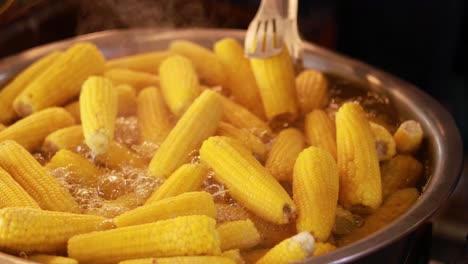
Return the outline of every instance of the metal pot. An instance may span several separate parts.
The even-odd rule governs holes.
[[[425,132],[431,164],[430,169],[430,176],[417,203],[398,219],[382,230],[364,239],[323,256],[314,258],[303,263],[343,263],[355,260],[378,250],[406,235],[425,222],[448,197],[453,190],[459,177],[462,166],[462,142],[457,128],[450,114],[435,100],[414,86],[397,78],[365,64],[345,57],[309,43],[305,43],[304,57],[303,59],[305,68],[314,68],[327,72],[337,74],[349,79],[363,82],[371,89],[387,95],[394,106],[399,116],[416,120],[420,122]],[[184,39],[194,41],[211,48],[215,41],[223,37],[230,37],[242,40],[245,34],[244,30],[205,29],[167,30],[161,29],[132,29],[107,31],[83,36],[38,47],[0,61],[0,87],[22,69],[41,56],[54,50],[63,49],[77,42],[84,41],[90,41],[96,44],[108,59],[110,58],[167,48],[169,42],[175,39]],[[5,263],[29,263],[19,259],[12,260],[11,256],[5,257],[0,254],[0,262]]]

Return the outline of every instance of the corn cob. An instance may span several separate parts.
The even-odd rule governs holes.
[[[121,84],[125,84],[135,88],[137,92],[144,88],[151,86],[159,86],[160,82],[158,75],[142,72],[126,69],[114,69],[106,70],[103,75],[106,78],[110,80],[117,85]],[[153,70],[155,71],[158,69],[156,68]]]
[[[81,123],[81,118],[80,114],[79,101],[75,101],[69,104],[68,104],[64,107],[66,111],[67,111],[73,116],[77,123]]]
[[[223,65],[216,55],[211,51],[197,44],[187,41],[179,40],[171,42],[169,49],[174,52],[184,56],[191,60],[202,82],[205,82],[210,85],[222,85],[226,78]]]
[[[315,249],[313,253],[313,256],[318,256],[326,254],[335,250],[336,250],[336,246],[335,246],[332,244],[328,243],[316,242],[315,245]]]
[[[250,132],[244,129],[239,129],[228,123],[220,122],[216,133],[217,135],[230,137],[238,140],[254,153],[258,157],[263,160],[266,154],[267,150],[265,144],[256,136]]]
[[[159,73],[162,93],[167,104],[172,113],[177,116],[181,116],[185,110],[189,107],[192,102],[201,92],[198,77],[194,67],[189,59],[179,55],[172,55],[162,62],[159,68]]]
[[[403,214],[416,202],[419,197],[418,191],[414,188],[409,188],[405,189],[399,190],[389,196],[385,203],[372,214],[367,217],[363,226],[354,230],[350,233],[342,237],[339,241],[339,246],[347,245],[371,234],[383,228]]]
[[[115,88],[117,91],[118,102],[117,113],[118,116],[130,116],[135,114],[136,112],[137,99],[135,89],[132,87],[128,85],[122,84],[124,85],[117,85]]]
[[[92,187],[96,187],[99,180],[99,176],[103,173],[91,162],[85,158],[77,154],[65,149],[63,149],[58,151],[46,165],[45,168],[49,170],[54,170],[59,168],[63,168],[70,172],[72,176],[68,179],[73,183],[78,183],[87,186]]]
[[[221,253],[221,257],[225,257],[230,259],[234,261],[234,263],[239,264],[245,264],[245,262],[241,254],[239,249],[231,249],[233,250],[228,250]]]
[[[215,174],[214,178],[221,183],[226,185],[229,190],[229,194],[247,208],[259,216],[274,223],[281,224],[288,223],[295,214],[295,207],[291,199],[287,193],[282,187],[256,159],[249,152],[240,150],[234,146],[229,138],[217,136],[210,138],[204,142],[200,150],[200,156],[201,160],[209,165],[214,170]]]
[[[315,70],[308,69],[301,72],[295,79],[298,104],[301,111],[304,114],[308,113],[315,109],[319,109],[323,107],[327,103],[328,89],[328,81],[323,73]]]
[[[414,187],[420,179],[422,175],[423,170],[423,166],[419,161],[412,157],[407,155],[398,155],[390,160],[384,163],[381,168],[382,174],[382,187],[383,197],[386,198],[387,197],[399,189],[411,187]]]
[[[305,121],[304,125],[306,138],[310,145],[318,147],[326,150],[334,157],[335,161],[337,157],[336,134],[336,130],[334,122],[329,118],[325,111],[317,109],[306,115]]]
[[[72,116],[62,108],[54,107],[40,111],[32,115],[22,119],[10,126],[0,132],[0,141],[9,140],[14,140],[30,151],[34,150],[40,147],[45,137],[52,132],[61,128],[70,126],[74,124],[74,120]]]
[[[372,208],[376,208],[380,206],[382,199],[382,193],[379,163],[374,140],[370,126],[363,109],[357,103],[345,103],[338,111],[336,115],[337,139],[338,166],[340,178],[340,204],[348,209],[351,205],[361,204]]]
[[[288,128],[280,132],[273,143],[266,162],[265,166],[268,171],[279,181],[288,181],[292,179],[292,174],[295,161],[299,154],[305,147],[305,142],[304,137],[300,131],[294,128]]]
[[[223,96],[222,99],[224,111],[223,116],[224,121],[233,125],[238,128],[247,130],[263,140],[266,141],[271,137],[272,132],[268,124],[242,106],[230,100]]]
[[[420,147],[424,134],[420,125],[417,121],[409,120],[402,123],[398,128],[394,135],[395,143],[396,143],[396,147],[399,153],[413,153],[417,151]]]
[[[0,131],[4,130],[6,127],[4,124],[0,123]]]
[[[17,115],[13,107],[13,102],[19,93],[20,94],[25,87],[32,82],[51,65],[61,56],[62,52],[54,52],[46,56],[45,56],[32,64],[20,73],[7,85],[0,91],[0,107],[3,111],[0,111],[0,123],[9,124],[17,118]]]
[[[297,232],[306,231],[311,232],[318,241],[326,241],[329,237],[335,221],[336,210],[338,198],[339,184],[338,168],[334,159],[327,151],[316,147],[309,147],[300,153],[294,166],[293,187],[294,202],[296,203],[298,210],[298,217],[296,222]]]
[[[174,197],[170,197],[153,203],[142,206],[126,212],[114,218],[114,221],[117,227],[121,227],[126,226],[142,224],[168,219],[181,216],[194,215],[206,215],[213,218],[216,218],[216,209],[211,194],[204,192],[188,192]]]
[[[378,124],[371,122],[370,121],[370,126],[375,140],[375,144],[379,160],[380,161],[388,160],[392,158],[396,153],[396,146],[395,141],[389,131],[384,127]]]
[[[154,52],[144,53],[140,54],[127,56],[114,59],[108,60],[106,64],[106,70],[117,68],[121,68],[150,73],[154,73],[158,69],[161,62],[169,56],[174,53],[167,51],[156,51]]]
[[[273,57],[258,59],[252,59],[250,60],[252,68],[260,93],[266,115],[269,120],[278,119],[289,121],[293,121],[297,116],[297,106],[294,69],[287,49],[285,47],[281,53]]]
[[[111,230],[80,235],[71,238],[68,242],[68,255],[73,258],[77,259],[80,263],[113,263],[124,260],[137,258],[154,257],[165,257],[189,255],[217,255],[221,253],[220,248],[220,244],[217,232],[215,228],[215,220],[209,217],[200,215],[196,216],[185,216],[153,223],[119,228]]]
[[[193,103],[179,120],[155,154],[149,165],[148,173],[154,177],[163,178],[167,177],[175,171],[180,166],[189,160],[189,154],[198,148],[204,140],[215,133],[217,127],[223,111],[222,105],[220,97],[217,93],[210,90],[205,90]]]
[[[184,257],[179,256],[179,257],[155,258],[148,258],[131,260],[123,261],[119,262],[119,264],[175,264],[235,264],[235,262],[228,257],[220,256],[182,256]]]
[[[226,78],[225,85],[231,92],[236,101],[243,105],[258,116],[263,117],[264,113],[262,102],[259,94],[259,90],[248,59],[244,57],[244,49],[237,41],[231,38],[225,38],[215,43],[214,50],[216,55],[223,64],[226,71]]]
[[[73,46],[66,51],[49,67],[40,75],[30,83],[26,87],[16,98],[13,104],[15,110],[19,116],[25,116],[51,106],[62,105],[79,94],[81,85],[86,78],[93,74],[98,74],[103,71],[105,62],[104,58],[97,48],[92,43],[80,43]],[[51,87],[56,91],[51,93]]]
[[[144,89],[139,93],[137,101],[137,111],[140,142],[148,141],[156,143],[160,143],[164,140],[171,129],[172,125],[169,119],[169,112],[166,106],[160,90],[154,87],[149,87]]]
[[[83,133],[81,125],[74,125],[76,126],[71,126],[60,129],[53,132],[46,137],[44,141],[42,149],[47,152],[54,153],[61,149],[70,149],[68,150],[74,149],[79,145],[83,143],[84,139]]]
[[[2,190],[0,194],[0,208],[11,207],[28,207],[32,208],[41,209],[37,203],[17,182],[4,170],[0,167],[0,190]]]
[[[79,212],[80,210],[78,205],[68,191],[60,185],[58,181],[47,172],[34,158],[28,151],[15,142],[10,140],[0,142],[0,166],[6,171],[20,184],[22,188],[32,196],[42,209],[69,212]]]
[[[66,248],[67,240],[71,237],[78,234],[85,233],[101,229],[105,226],[100,224],[106,219],[104,217],[41,210],[29,208],[10,207],[8,208],[0,209],[0,247],[2,251],[10,253],[28,252],[45,253],[63,253]]]
[[[92,76],[85,81],[80,96],[80,113],[82,120],[82,126],[86,144],[92,151],[95,156],[106,152],[114,137],[115,121],[117,114],[117,107],[118,101],[117,92],[114,88],[111,82],[104,78]]]
[[[152,204],[160,200],[175,196],[187,192],[195,191],[199,189],[203,182],[206,178],[208,171],[205,165],[199,164],[184,164],[177,169],[150,197],[145,204]]]
[[[255,250],[245,251],[247,252],[242,252],[242,256],[245,261],[246,264],[254,264],[266,254],[270,249],[253,249]]]
[[[41,254],[37,254],[35,255],[29,256],[28,255],[27,260],[40,263],[43,264],[78,264],[78,261],[74,259],[61,256],[49,255]]]
[[[314,250],[315,246],[314,247],[315,242],[313,236],[306,232],[302,232],[281,242],[269,251],[260,259],[255,263],[260,264],[267,264],[271,263],[280,264],[284,263],[285,264],[304,260],[310,256],[311,256]]]
[[[217,229],[220,237],[222,251],[233,249],[248,249],[253,247],[257,245],[260,241],[260,235],[256,228],[254,224],[250,219],[245,219],[247,220],[242,220],[229,222],[221,224]]]
[[[147,161],[136,153],[124,145],[113,141],[114,142],[110,142],[107,152],[97,156],[96,160],[99,164],[103,164],[107,167],[114,169],[118,169],[125,165],[129,165],[133,167],[142,168],[146,167]]]

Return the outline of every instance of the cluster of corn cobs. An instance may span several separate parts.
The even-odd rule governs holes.
[[[1,90],[0,97],[0,143],[0,250],[8,253],[26,255],[30,260],[48,263],[288,263],[327,253],[376,231],[403,214],[417,199],[420,193],[414,188],[422,175],[422,164],[409,155],[417,152],[424,134],[416,121],[403,122],[393,135],[384,125],[370,122],[363,108],[355,102],[346,102],[334,113],[325,112],[329,94],[327,76],[315,70],[304,70],[296,77],[287,50],[272,58],[247,60],[241,47],[234,39],[222,39],[215,44],[213,52],[188,41],[174,41],[167,50],[106,61],[96,47],[89,43],[76,44],[65,51],[55,52],[32,64]],[[128,182],[137,181],[129,175],[124,182],[116,183],[102,176],[109,172],[129,174],[128,167],[146,175],[141,185],[152,187],[141,196],[138,188],[128,190]],[[87,191],[97,190],[103,201],[126,210],[105,213],[84,202]],[[134,127],[127,127],[135,138],[121,139],[117,134],[119,118],[133,118]],[[53,176],[60,170],[68,172],[66,181]],[[140,150],[150,145],[144,156]]]

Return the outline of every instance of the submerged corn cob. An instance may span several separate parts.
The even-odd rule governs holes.
[[[102,72],[104,68],[105,60],[99,50],[92,43],[79,43],[66,50],[60,57],[56,59],[52,65],[30,83],[26,87],[16,98],[13,104],[14,108],[18,115],[25,116],[51,106],[62,105],[79,94],[82,83],[88,76]]]
[[[396,146],[395,141],[389,131],[384,127],[378,124],[371,122],[370,121],[370,126],[375,140],[375,144],[379,160],[380,161],[388,160],[392,158],[396,153]]]
[[[258,116],[263,117],[264,113],[263,107],[256,81],[252,71],[250,63],[248,59],[244,57],[244,49],[235,39],[229,38],[225,38],[215,43],[214,50],[216,55],[223,64],[226,71],[226,77],[225,86],[230,90],[236,101],[243,105]]]
[[[235,264],[235,262],[228,257],[220,256],[182,256],[184,257],[179,256],[179,257],[155,258],[151,258],[139,259],[123,261],[119,262],[119,264]]]
[[[126,212],[114,218],[114,221],[117,227],[121,227],[126,226],[142,224],[168,219],[181,216],[194,215],[206,215],[212,218],[216,218],[216,210],[213,198],[208,192],[189,192],[176,196],[167,198],[153,203],[138,207],[132,210]]]
[[[4,130],[6,127],[4,124],[0,123],[0,131]]]
[[[137,112],[140,144],[146,141],[157,143],[160,143],[164,140],[171,129],[172,125],[169,119],[169,112],[166,106],[160,90],[154,87],[149,87],[144,89],[139,93],[137,101]]]
[[[135,114],[136,112],[137,101],[136,92],[134,88],[128,85],[124,84],[123,85],[119,85],[115,86],[116,91],[117,89],[118,105],[118,112],[117,110],[118,116],[130,116]]]
[[[260,235],[256,228],[254,224],[250,219],[245,219],[247,220],[242,220],[229,222],[221,224],[217,229],[220,237],[221,245],[221,250],[223,251],[231,249],[248,249],[256,246],[260,241]]]
[[[189,160],[189,154],[200,146],[205,139],[214,134],[222,115],[223,109],[222,103],[219,94],[210,90],[205,90],[193,103],[179,120],[176,125],[169,134],[155,154],[150,163],[148,169],[148,173],[155,177],[162,178],[167,177],[175,171],[180,166]]]
[[[0,250],[10,253],[29,252],[42,253],[62,253],[65,251],[68,239],[73,236],[78,234],[90,232],[102,229],[105,225],[101,225],[105,218],[97,216],[48,211],[29,208],[8,207],[0,210]]]
[[[221,253],[218,235],[215,226],[215,220],[209,217],[197,215],[199,216],[186,216],[157,222],[148,224],[125,227],[111,230],[80,235],[71,238],[68,242],[68,255],[73,258],[77,259],[80,263],[113,263],[124,260],[137,258],[154,257],[164,257],[190,255],[216,255]]]
[[[398,128],[394,135],[397,150],[401,153],[413,153],[417,151],[420,147],[424,134],[420,125],[417,121],[409,120],[402,123]]]
[[[293,185],[293,190],[294,202],[297,204],[298,216],[296,223],[298,233],[304,231],[311,232],[318,241],[326,241],[330,235],[334,224],[339,190],[339,182],[338,169],[335,161],[331,155],[325,150],[315,147],[309,147],[300,153],[294,166]]]
[[[296,88],[298,103],[301,112],[305,114],[312,111],[312,110],[321,108],[327,103],[328,89],[328,81],[323,73],[315,70],[308,69],[303,71],[297,76],[295,80],[296,84]]]
[[[361,225],[362,225],[363,220],[361,216],[359,215],[355,215],[348,210],[344,209],[342,206],[338,205],[336,209],[336,213],[335,224],[332,231],[334,235],[342,236],[347,234],[351,232],[353,230]]]
[[[110,69],[119,68],[128,69],[136,71],[141,71],[149,73],[154,73],[159,66],[162,61],[172,54],[172,52],[166,51],[155,51],[157,52],[152,52],[134,55],[127,56],[114,59],[108,60],[106,64],[106,69]]]
[[[386,198],[387,197],[399,189],[411,187],[414,187],[420,179],[423,173],[423,167],[421,163],[413,157],[406,155],[398,155],[390,160],[382,164],[381,170],[382,178],[382,187],[383,197]]]
[[[117,114],[117,105],[118,101],[117,92],[110,81],[102,77],[92,76],[85,81],[80,96],[80,112],[82,120],[82,126],[86,144],[87,144],[95,156],[106,152],[114,137],[115,121]]]
[[[361,204],[372,208],[376,208],[380,206],[382,199],[382,193],[379,163],[374,140],[370,126],[363,109],[357,103],[345,103],[338,111],[336,115],[337,136],[338,164],[340,179],[340,204],[347,208],[353,205]]]
[[[279,181],[287,181],[292,179],[292,174],[295,161],[299,154],[305,147],[305,142],[304,137],[301,132],[297,129],[293,128],[288,128],[280,132],[273,143],[266,162],[265,166],[268,171]]]
[[[267,58],[255,59],[250,60],[252,68],[260,93],[266,115],[269,120],[272,120],[276,118],[288,121],[293,121],[297,115],[297,109],[296,94],[294,70],[287,48],[283,48],[281,53],[272,57]]]
[[[262,159],[265,157],[267,150],[265,144],[256,136],[250,132],[245,129],[239,129],[228,123],[220,122],[217,131],[217,135],[230,137],[238,140],[254,153]]]
[[[187,41],[182,40],[178,40],[171,43],[169,49],[174,52],[182,55],[186,57],[191,60],[201,80],[206,83],[210,85],[218,85],[223,84],[226,78],[224,68],[221,62],[215,54],[209,50],[195,43]]]
[[[63,108],[53,107],[35,113],[18,121],[0,132],[0,141],[7,140],[13,140],[20,144],[28,150],[31,151],[40,147],[45,137],[52,132],[61,128],[70,126],[74,124],[74,118],[66,111]]]
[[[302,232],[281,242],[269,251],[260,259],[255,263],[260,264],[268,264],[272,263],[279,264],[285,264],[304,260],[313,254],[315,241],[313,236],[306,232]]]
[[[419,192],[414,188],[409,188],[405,189],[399,190],[389,196],[385,203],[372,214],[366,218],[363,226],[354,230],[350,233],[342,237],[339,241],[339,246],[344,246],[361,239],[383,228],[403,214],[416,202],[419,197]]]
[[[266,254],[270,249],[268,248],[266,249],[256,249],[244,252],[242,252],[242,256],[245,261],[246,264],[254,264]]]
[[[44,141],[42,149],[47,152],[54,153],[61,149],[74,149],[84,141],[83,131],[81,125],[74,125],[76,126],[71,126],[60,129],[53,132],[46,137]]]
[[[21,185],[24,190],[30,194],[42,209],[48,210],[70,212],[79,212],[80,210],[78,205],[69,192],[35,160],[33,156],[25,149],[15,142],[10,140],[0,142],[0,166],[6,171]]]
[[[163,199],[178,195],[187,192],[195,191],[199,189],[203,182],[206,178],[208,171],[207,167],[201,164],[185,164],[181,166],[167,179],[165,181],[150,197],[145,204],[151,204]]]
[[[333,156],[336,161],[337,157],[336,132],[335,124],[329,117],[325,111],[317,109],[306,115],[304,124],[305,132],[306,137],[310,145],[314,146],[319,147],[326,150]]]
[[[214,178],[227,186],[229,190],[229,194],[247,208],[259,216],[265,219],[278,224],[283,224],[288,223],[295,214],[295,207],[291,199],[286,191],[282,187],[269,173],[251,154],[236,147],[229,138],[217,136],[210,138],[204,142],[200,150],[200,156],[201,160],[209,165],[215,172]]]
[[[29,66],[15,77],[10,83],[0,90],[0,108],[2,109],[0,112],[0,123],[9,124],[17,118],[17,115],[13,107],[13,102],[17,96],[17,95],[21,93],[26,86],[32,82],[41,74],[55,62],[57,58],[61,56],[62,52],[54,52],[46,56],[45,56]]]
[[[146,167],[147,161],[125,145],[112,141],[109,145],[107,152],[97,156],[96,160],[99,164],[103,164],[107,167],[114,169],[118,169],[125,165],[129,165],[133,167],[142,168]]]
[[[28,255],[27,260],[40,263],[43,264],[78,264],[78,261],[74,259],[61,256],[51,255],[40,254],[36,254],[36,255],[29,256]]]
[[[77,123],[81,123],[81,118],[80,114],[79,101],[75,101],[69,104],[64,107],[66,111],[68,111],[73,117],[76,121]]]
[[[106,78],[112,81],[115,85],[124,84],[129,85],[137,90],[137,92],[146,87],[153,86],[159,86],[160,82],[159,77],[154,74],[143,72],[135,71],[127,69],[111,69],[105,71],[103,75]],[[156,68],[153,70],[155,71],[158,69]]]
[[[315,249],[313,253],[313,256],[318,256],[326,254],[335,250],[336,250],[336,246],[335,246],[332,244],[328,243],[316,242],[315,245]]]
[[[0,208],[11,207],[28,207],[32,208],[41,209],[37,203],[17,182],[4,170],[0,167],[0,190],[2,190],[0,194]]]
[[[241,254],[239,249],[231,249],[233,250],[228,250],[221,253],[221,257],[225,257],[230,259],[234,261],[234,263],[239,264],[245,264],[245,262]]]

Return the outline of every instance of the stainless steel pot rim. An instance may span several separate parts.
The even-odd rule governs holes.
[[[321,70],[336,72],[368,83],[372,88],[387,93],[394,103],[405,109],[408,114],[419,121],[428,135],[428,143],[431,147],[432,154],[432,173],[417,204],[402,216],[387,227],[364,239],[323,256],[313,258],[303,263],[345,263],[369,254],[393,242],[412,231],[431,216],[440,205],[451,194],[457,183],[462,166],[462,140],[452,117],[438,102],[414,86],[396,77],[363,63],[307,42],[305,44],[304,63],[307,68],[312,66]],[[233,29],[213,29],[193,28],[177,30],[171,29],[147,28],[145,29],[113,30],[84,35],[34,48],[10,57],[0,60],[0,85],[24,67],[33,60],[53,50],[63,49],[77,42],[84,41],[91,41],[101,48],[106,45],[112,40],[123,47],[114,50],[117,56],[127,54],[129,46],[134,45],[133,52],[141,52],[138,45],[147,42],[153,42],[176,39],[206,38],[215,40],[225,37],[243,39],[245,31]],[[105,56],[112,57],[104,51]]]

